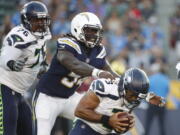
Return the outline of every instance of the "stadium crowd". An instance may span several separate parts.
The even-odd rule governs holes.
[[[133,1],[127,0],[77,0],[40,0],[47,5],[50,12],[50,15],[52,20],[51,25],[51,29],[53,37],[52,41],[49,44],[49,62],[51,59],[51,52],[53,52],[55,45],[54,41],[62,34],[70,31],[70,21],[74,15],[80,12],[84,11],[88,11],[96,13],[99,16],[103,23],[104,29],[104,36],[103,43],[107,48],[110,61],[115,61],[115,64],[121,64],[122,68],[129,67],[140,67],[148,71],[151,64],[159,60],[163,63],[167,63],[167,59],[165,58],[163,53],[164,43],[164,37],[163,32],[161,28],[158,24],[158,19],[156,13],[156,0],[137,0]],[[3,24],[5,26],[1,26],[1,33],[2,37],[9,31],[11,27],[20,24],[20,13],[18,11],[9,16],[5,16]],[[172,17],[172,23],[175,25],[179,25],[176,22],[176,18],[177,14]],[[25,1],[18,1],[17,9],[20,9],[24,2]],[[172,35],[177,33],[172,30]],[[178,39],[172,39],[173,41]]]

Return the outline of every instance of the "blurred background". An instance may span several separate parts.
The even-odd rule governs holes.
[[[51,31],[53,36],[52,40],[48,42],[48,47],[47,54],[48,62],[49,64],[56,49],[56,40],[61,34],[70,33],[70,25],[72,17],[78,13],[87,11],[95,13],[100,19],[104,28],[104,35],[103,44],[106,48],[108,53],[108,58],[111,63],[112,67],[117,73],[122,74],[128,67],[140,67],[148,73],[151,82],[151,89],[150,90],[167,99],[167,106],[161,110],[156,109],[158,108],[153,108],[144,103],[135,111],[137,115],[142,123],[141,128],[137,127],[127,134],[138,135],[143,134],[146,130],[150,131],[149,135],[179,135],[180,131],[179,127],[180,123],[180,83],[177,79],[175,65],[180,59],[180,0],[39,0],[47,5],[52,20],[51,25]],[[20,24],[20,13],[21,7],[29,0],[0,0],[0,48],[2,45],[2,41],[5,36],[10,30],[13,27]],[[62,118],[58,118],[51,135],[67,135],[69,130],[72,126],[72,122]],[[87,79],[78,90],[81,92],[86,91],[92,78]],[[155,118],[151,125],[151,123],[148,117]],[[164,123],[165,128],[161,127]],[[153,116],[148,115],[153,113]],[[163,129],[163,134],[160,133]],[[148,113],[150,109],[152,112]]]

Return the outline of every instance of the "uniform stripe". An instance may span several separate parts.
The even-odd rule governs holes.
[[[81,51],[80,47],[75,43],[73,41],[64,39],[61,39],[57,41],[59,42],[57,43],[61,44],[65,44],[73,48],[80,54],[82,54]]]
[[[3,102],[2,98],[1,87],[2,85],[0,83],[0,135],[3,135],[4,131],[3,120]]]
[[[107,97],[113,100],[118,100],[120,98],[117,96],[109,94],[105,94],[99,93],[96,91],[95,93],[101,97]]]
[[[105,57],[106,55],[106,50],[104,46],[103,47],[101,51],[96,58],[101,58],[101,59]]]
[[[33,41],[31,42],[26,43],[24,44],[16,44],[15,47],[19,49],[24,49],[32,45],[38,44],[37,43],[37,41]]]

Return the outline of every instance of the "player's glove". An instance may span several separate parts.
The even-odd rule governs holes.
[[[16,60],[11,60],[7,62],[7,65],[9,68],[10,69],[13,71],[21,71],[23,68],[27,59],[23,59],[25,60],[20,60],[14,61]]]

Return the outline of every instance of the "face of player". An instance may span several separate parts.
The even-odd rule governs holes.
[[[131,90],[125,90],[125,92],[124,99],[125,97],[124,103],[127,108],[132,109],[138,106],[140,103],[144,98],[139,97],[139,94],[136,93]]]
[[[85,27],[83,30],[85,34],[85,37],[86,41],[93,42],[95,42],[97,38],[98,29],[96,28]]]
[[[139,95],[134,92],[130,90],[126,90],[125,99],[130,103],[137,101],[139,97],[137,96]]]
[[[31,26],[31,31],[34,32],[46,32],[47,28],[47,26],[48,28],[50,24],[50,20],[46,18],[33,18],[30,20]]]
[[[91,45],[100,44],[102,37],[102,32],[103,34],[102,30],[98,29],[100,28],[93,27],[87,26],[89,27],[84,27],[83,29],[84,37],[87,43]]]

